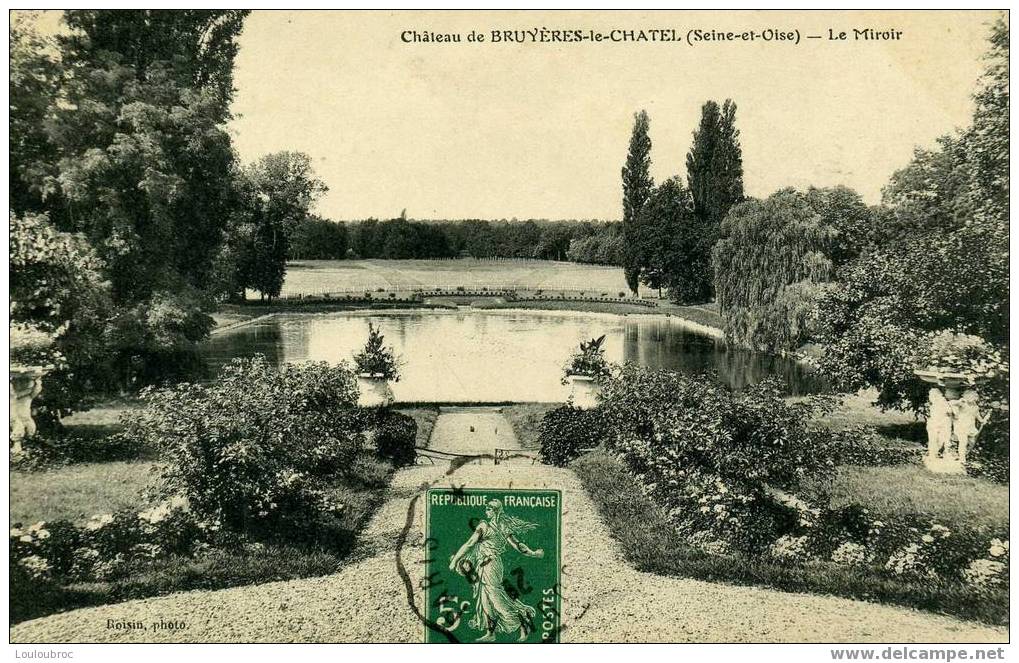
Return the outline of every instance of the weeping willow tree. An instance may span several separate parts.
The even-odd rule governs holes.
[[[827,222],[805,195],[791,189],[784,189],[763,200],[749,200],[734,206],[722,222],[719,239],[712,253],[716,298],[725,321],[726,338],[739,345],[770,351],[795,349],[809,337],[813,324],[815,298],[820,284],[831,279],[836,266],[832,259],[839,233],[837,227]]]

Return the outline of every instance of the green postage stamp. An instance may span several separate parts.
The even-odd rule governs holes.
[[[428,490],[426,508],[426,578],[424,582],[427,625],[425,631],[425,642],[497,642],[552,643],[560,641],[560,581],[561,493],[555,490],[497,489],[447,489]]]

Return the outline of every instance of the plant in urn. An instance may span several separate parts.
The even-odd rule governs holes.
[[[22,441],[36,434],[36,424],[33,417],[32,408],[33,401],[42,391],[42,378],[54,368],[53,364],[60,356],[52,348],[56,334],[45,330],[36,324],[11,322],[10,327],[10,427],[11,451],[16,454],[22,453]]]
[[[599,382],[610,375],[611,371],[604,353],[604,343],[606,336],[602,336],[580,343],[579,351],[572,354],[564,370],[564,376],[560,383],[571,386],[569,400],[574,406],[583,409],[590,409],[596,407],[598,403],[597,391]]]
[[[914,370],[914,374],[925,382],[932,385],[928,393],[928,413],[927,420],[928,448],[923,462],[930,472],[964,474],[969,454],[973,451],[980,430],[991,414],[981,404],[979,386],[985,381],[1007,371],[1007,365],[1002,361],[1000,353],[978,336],[944,331],[932,336],[928,362],[924,367]]]
[[[398,382],[400,378],[398,361],[391,348],[384,347],[384,337],[380,330],[369,321],[369,332],[367,341],[363,349],[354,355],[354,361],[358,374],[359,399],[358,404],[364,407],[384,407],[390,405],[394,398],[389,382]]]

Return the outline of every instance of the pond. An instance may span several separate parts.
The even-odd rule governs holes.
[[[607,359],[614,362],[632,361],[646,366],[689,372],[715,371],[721,381],[737,390],[771,375],[781,378],[795,395],[815,392],[821,384],[804,366],[788,359],[729,348],[722,340],[695,331],[678,318],[654,315],[623,316],[555,311],[489,311],[463,309],[452,311],[347,312],[323,314],[280,314],[214,335],[203,347],[204,356],[214,371],[233,358],[262,354],[275,363],[308,361],[347,362],[366,340],[369,320],[380,326],[386,341],[402,359],[402,380],[392,385],[397,401],[442,402],[562,401],[569,391],[559,383],[564,363],[580,342],[604,334]]]

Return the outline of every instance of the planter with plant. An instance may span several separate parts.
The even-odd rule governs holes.
[[[390,405],[394,397],[388,382],[398,382],[400,378],[398,361],[392,349],[384,346],[384,337],[379,328],[369,322],[369,332],[367,341],[362,350],[354,355],[354,361],[358,374],[358,386],[360,394],[358,404],[365,407],[382,407]]]
[[[1002,359],[1000,352],[978,336],[944,331],[932,336],[927,357],[921,367],[914,370],[916,376],[931,386],[928,393],[927,416],[928,448],[923,460],[926,467],[934,473],[965,473],[969,454],[973,453],[980,431],[1007,397],[999,393],[998,382],[1007,383],[1008,364]]]
[[[36,324],[11,322],[10,327],[10,435],[12,452],[19,455],[22,451],[22,440],[35,434],[37,427],[32,415],[32,402],[42,391],[42,378],[53,369],[60,356],[52,347],[54,343],[56,334],[45,330]]]
[[[587,409],[596,407],[598,402],[597,391],[600,382],[611,375],[610,365],[605,357],[604,344],[606,335],[579,343],[579,351],[573,353],[564,369],[564,376],[561,381],[563,385],[571,385],[570,401],[576,408]]]

